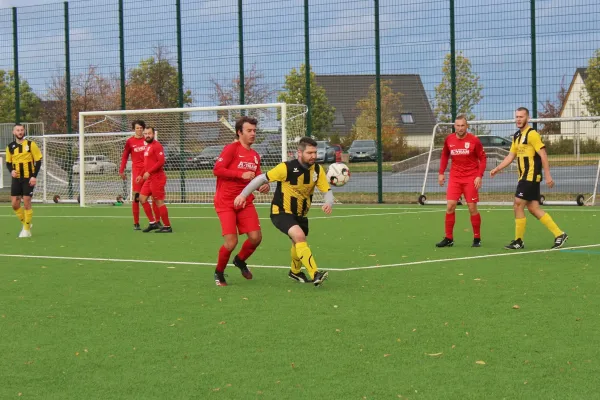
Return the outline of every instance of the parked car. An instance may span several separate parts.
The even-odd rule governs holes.
[[[164,167],[163,165],[164,170],[178,170],[185,169],[185,170],[194,168],[193,162],[194,154],[186,152],[181,153],[169,152],[166,156]]]
[[[209,146],[204,148],[199,155],[192,157],[192,164],[194,168],[208,168],[212,169],[214,166],[216,161],[223,150],[224,146],[222,145],[217,145],[213,146]]]
[[[317,157],[316,162],[321,162],[325,163],[330,162],[335,162],[336,157],[335,150],[328,142],[324,141],[317,141]]]
[[[368,161],[377,161],[377,148],[375,140],[354,140],[351,145],[348,151],[349,158],[349,162]]]
[[[335,162],[342,162],[342,153],[343,151],[341,145],[337,144],[331,146],[335,149]]]
[[[91,155],[89,156],[84,156],[84,172],[92,174],[114,174],[118,172],[118,166],[114,163],[110,161],[107,156],[103,155]],[[79,174],[80,170],[80,164],[78,159],[73,165],[73,174]]]
[[[513,142],[508,138],[492,135],[482,135],[478,137],[484,147],[497,147],[509,150]]]
[[[281,144],[277,142],[262,142],[251,147],[260,155],[261,161],[261,165],[275,165],[282,162],[282,153]],[[288,148],[288,160],[295,158],[296,156],[295,148]]]

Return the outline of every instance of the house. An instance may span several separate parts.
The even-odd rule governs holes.
[[[588,98],[588,94],[585,86],[585,82],[588,76],[586,68],[577,68],[574,75],[567,92],[566,97],[561,109],[560,114],[560,118],[591,116],[584,103]],[[572,122],[561,122],[561,137],[568,139],[572,139],[579,133],[581,140],[589,139],[600,140],[600,120],[597,122],[590,121]],[[552,141],[553,137],[548,138]]]
[[[390,82],[389,87],[396,93],[401,93],[401,109],[397,110],[398,125],[405,136],[408,146],[428,146],[436,120],[432,110],[423,85],[420,76],[415,74],[402,74],[400,75],[381,75],[381,80]],[[360,112],[356,104],[367,96],[370,86],[375,83],[375,75],[316,75],[315,79],[318,84],[323,87],[330,104],[336,108],[335,112],[332,133],[342,137],[350,135],[353,126]]]

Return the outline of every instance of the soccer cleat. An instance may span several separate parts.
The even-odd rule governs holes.
[[[143,232],[146,233],[151,231],[154,230],[160,229],[157,223],[150,223],[147,228],[144,229]]]
[[[473,242],[471,247],[481,247],[481,239],[479,238],[475,238],[474,237]]]
[[[301,283],[309,283],[313,282],[304,274],[304,272],[295,273],[290,270],[288,274],[288,277]]]
[[[517,249],[521,249],[525,248],[523,241],[520,238],[512,241],[511,242],[511,243],[503,247],[506,249],[513,250]]]
[[[567,241],[568,237],[568,236],[564,231],[561,235],[556,237],[553,245],[552,248],[553,249],[562,247],[565,242]]]
[[[171,227],[169,226],[164,226],[160,228],[154,233],[172,233],[173,231]]]
[[[436,242],[436,247],[452,247],[454,243],[453,240],[446,237],[444,237],[443,240],[437,243]]]
[[[318,286],[324,282],[328,277],[328,272],[326,271],[317,271],[314,276],[314,278],[313,282],[315,286]]]
[[[133,230],[135,231],[140,230],[141,230],[140,224],[138,223],[139,224],[134,224]]]
[[[160,229],[161,228],[163,227],[163,223],[162,225],[161,221],[157,221],[156,223]]]
[[[29,230],[22,229],[22,230],[19,235],[19,238],[28,238],[32,236],[31,231]]]
[[[215,271],[214,276],[215,282],[217,286],[227,286],[227,282],[226,282],[224,273],[222,272]]]
[[[248,268],[246,262],[242,260],[236,255],[234,258],[233,263],[235,266],[239,268],[243,277],[247,279],[248,280],[252,280],[253,276],[251,272]]]

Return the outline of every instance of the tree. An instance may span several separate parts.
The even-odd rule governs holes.
[[[173,108],[179,106],[178,97],[178,73],[177,68],[172,65],[166,48],[160,45],[155,48],[155,53],[152,57],[142,60],[137,67],[130,70],[128,84],[133,85],[146,85],[152,89],[159,103],[161,108]],[[190,90],[184,90],[183,97],[183,104],[188,105],[192,103],[192,95]]]
[[[315,75],[311,67],[310,74],[311,130],[312,136],[318,139],[323,139],[327,137],[331,130],[334,119],[335,108],[328,101],[324,88],[316,82]],[[306,104],[306,68],[304,64],[301,64],[300,69],[293,68],[285,78],[284,91],[279,93],[277,100],[288,104]]]
[[[468,120],[474,120],[473,108],[484,98],[481,94],[483,87],[479,82],[479,76],[472,72],[470,60],[460,52],[456,56],[455,74],[456,76],[456,108],[457,114],[465,114]],[[439,122],[452,122],[452,102],[451,79],[451,53],[446,55],[442,69],[442,81],[435,88],[435,112]],[[478,134],[490,133],[484,126],[473,126],[472,131]]]
[[[9,123],[14,123],[16,119],[15,88],[15,76],[14,71],[8,71],[0,70],[0,122]],[[20,108],[20,122],[34,122],[39,121],[41,111],[41,100],[34,92],[26,80],[19,76]]]
[[[406,141],[401,129],[398,125],[398,120],[397,116],[401,109],[401,93],[396,93],[390,88],[391,81],[385,80],[381,82],[381,104],[382,142],[384,157],[387,160],[399,158],[407,149]],[[352,140],[362,140],[366,139],[377,140],[376,88],[376,84],[372,84],[369,89],[366,97],[358,101],[357,108],[360,112],[352,128],[351,135]]]
[[[600,115],[600,49],[597,49],[589,60],[587,70],[587,78],[585,81],[585,86],[588,96],[584,99],[583,103],[587,108],[589,115],[594,116]]]
[[[541,104],[542,108],[542,111],[538,112],[538,118],[559,118],[563,106],[566,100],[567,94],[567,90],[564,84],[564,76],[561,82],[560,87],[555,101],[548,99]],[[558,122],[551,122],[549,123],[545,123],[539,131],[541,135],[561,134],[561,124]]]
[[[269,89],[268,85],[261,83],[265,76],[256,70],[256,65],[253,65],[251,69],[244,74],[244,104],[259,104],[268,103],[270,98],[277,92]],[[240,77],[237,76],[231,80],[229,85],[223,85],[213,78],[209,79],[214,86],[215,91],[211,98],[216,101],[219,105],[237,105],[241,104],[240,95]]]

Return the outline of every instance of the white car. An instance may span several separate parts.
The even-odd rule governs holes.
[[[84,167],[85,173],[96,174],[113,174],[118,172],[118,167],[114,162],[109,161],[108,157],[101,155],[92,155],[88,156],[84,156]],[[78,160],[73,165],[73,174],[79,174],[80,170],[80,165]]]

